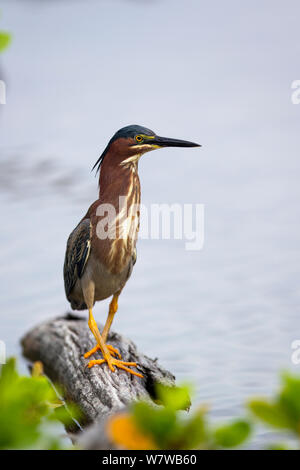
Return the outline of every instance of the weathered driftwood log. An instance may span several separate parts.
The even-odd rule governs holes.
[[[119,349],[123,360],[137,362],[139,371],[143,374],[144,378],[139,378],[119,369],[112,373],[106,365],[97,365],[90,369],[86,368],[88,360],[83,357],[84,352],[90,350],[95,344],[94,338],[88,327],[86,320],[72,314],[68,314],[63,317],[56,318],[41,324],[29,331],[21,340],[24,356],[31,361],[42,361],[46,375],[55,383],[57,383],[63,388],[66,398],[76,403],[83,412],[85,424],[102,419],[106,416],[122,409],[137,399],[151,400],[154,395],[154,383],[162,383],[174,386],[175,377],[169,372],[160,367],[156,360],[151,359],[139,352],[132,341],[114,332],[109,333],[108,343]],[[101,354],[97,352],[93,358],[101,358]],[[99,326],[100,332],[103,327]]]

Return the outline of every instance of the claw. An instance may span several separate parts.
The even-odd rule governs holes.
[[[118,356],[120,360],[122,357],[118,349],[108,344],[106,345],[111,355],[114,357]],[[84,354],[84,358],[88,358],[95,353],[100,350],[101,352],[101,349],[99,345],[97,344],[96,346],[89,351]]]
[[[112,346],[107,344],[108,345],[106,345],[112,356],[118,356],[120,360],[121,358],[122,360],[122,357],[118,349]]]
[[[106,362],[108,365],[111,371],[113,372],[115,371],[114,366],[115,366],[125,371],[141,378],[143,378],[143,375],[129,368],[130,367],[136,367],[137,363],[133,362],[129,362],[121,361],[110,356],[111,357],[105,358],[107,359],[93,360],[89,361],[88,365],[86,366],[89,368],[93,367],[95,365],[100,365]]]
[[[127,372],[139,377],[143,378],[143,375],[131,369],[130,367],[136,367],[138,363],[134,362],[127,362],[120,360],[122,358],[120,353],[118,349],[110,345],[103,344],[103,350],[100,345],[101,344],[97,344],[94,348],[84,354],[84,358],[88,358],[92,355],[99,351],[103,354],[103,359],[91,360],[89,362],[85,367],[90,368],[96,365],[100,365],[106,362],[109,368],[113,373],[115,370],[115,366]],[[116,358],[118,355],[119,359]]]

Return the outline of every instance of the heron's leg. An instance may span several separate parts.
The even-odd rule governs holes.
[[[94,319],[92,312],[92,309],[89,309],[89,319],[88,324],[90,329],[95,337],[95,338],[97,342],[96,346],[89,351],[84,354],[84,358],[88,358],[92,355],[99,350],[102,352],[101,341],[105,345],[108,350],[113,356],[117,355],[121,358],[118,350],[112,346],[106,344],[101,335],[96,322]],[[101,340],[98,339],[100,336]]]
[[[88,324],[98,344],[97,349],[101,350],[104,359],[98,360],[91,360],[86,367],[90,368],[95,365],[100,364],[107,363],[111,371],[114,372],[115,370],[114,366],[119,368],[139,377],[143,377],[141,374],[130,369],[130,366],[135,367],[138,365],[134,362],[125,362],[117,359],[112,356],[107,345],[105,343],[99,331],[96,321],[95,321],[92,313],[92,309],[89,309],[89,319]],[[85,357],[89,357],[90,351],[83,356]]]
[[[119,293],[115,294],[114,294],[109,306],[109,311],[108,315],[102,334],[102,336],[105,342],[106,342],[109,331],[114,318],[114,316],[118,309],[118,301]]]
[[[109,306],[109,311],[107,319],[101,336],[105,343],[106,343],[107,338],[114,316],[117,311],[118,307],[118,298],[120,294],[120,290],[117,294],[114,294]],[[110,352],[113,356],[118,356],[120,360],[121,359],[121,355],[118,350],[118,349],[113,347],[113,346],[106,344],[106,345]],[[99,350],[100,348],[99,344],[97,344],[94,348],[85,354],[85,358],[89,357]]]
[[[90,279],[83,277],[81,284],[84,298],[85,302],[89,309],[89,326],[95,337],[95,330],[99,336],[100,334],[97,324],[93,318],[92,311],[92,306],[94,305],[95,295],[95,284]],[[96,337],[97,345],[93,349],[85,354],[85,358],[89,357],[96,352],[101,349],[99,342]],[[118,350],[107,344],[107,348],[111,353],[114,356],[119,354]]]

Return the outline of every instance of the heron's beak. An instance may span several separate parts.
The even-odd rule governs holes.
[[[156,145],[159,147],[201,147],[201,145],[193,142],[182,140],[164,137],[156,136],[155,135],[154,139],[151,139],[151,144]]]

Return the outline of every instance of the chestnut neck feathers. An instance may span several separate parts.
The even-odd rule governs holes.
[[[99,200],[101,204],[111,204],[115,210],[115,216],[110,223],[109,230],[116,234],[116,237],[108,240],[106,263],[110,270],[115,273],[120,272],[127,266],[134,253],[139,225],[140,184],[138,173],[138,160],[132,159],[128,162],[123,163],[125,159],[116,152],[106,156],[102,163],[99,178]]]
[[[123,158],[116,152],[106,156],[102,163],[99,178],[99,198],[101,202],[115,204],[115,202],[120,196],[131,197],[133,193],[137,196],[135,198],[139,203],[140,191],[140,185],[138,173],[138,155],[136,159],[131,157],[131,161],[126,162],[127,158]]]

